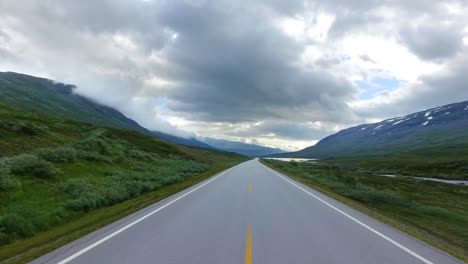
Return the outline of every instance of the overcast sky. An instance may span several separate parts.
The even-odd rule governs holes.
[[[79,93],[116,108],[148,128],[180,135],[198,135],[249,142],[291,150],[303,148],[340,129],[366,122],[372,122],[444,104],[468,100],[468,1],[390,0],[330,0],[324,1],[244,0],[188,0],[184,1],[100,0],[0,0],[0,71],[13,71],[40,76],[76,85]]]

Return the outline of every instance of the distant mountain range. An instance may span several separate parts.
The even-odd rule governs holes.
[[[249,144],[240,142],[224,140],[220,139],[208,138],[199,138],[199,140],[218,149],[225,150],[225,151],[234,152],[248,156],[252,157],[256,157],[274,154],[278,153],[282,153],[286,152],[280,149],[259,146],[254,144]]]
[[[151,131],[152,135],[153,135],[166,141],[178,144],[185,145],[214,149],[215,147],[209,145],[193,137],[185,138],[172,135],[168,134],[158,131]]]
[[[468,101],[465,101],[434,108],[400,117],[388,119],[378,123],[361,125],[342,130],[321,140],[315,145],[296,152],[286,153],[275,155],[281,157],[325,158],[336,157],[378,155],[383,155],[410,151],[427,148],[442,148],[448,150],[463,147],[468,149]]]
[[[27,111],[35,112],[52,116],[105,126],[134,130],[148,135],[152,135],[167,141],[177,144],[224,150],[251,156],[265,155],[282,152],[281,150],[274,149],[245,143],[212,139],[204,139],[203,142],[194,137],[188,138],[179,137],[158,131],[151,131],[141,126],[136,122],[115,109],[107,106],[102,105],[86,97],[74,93],[75,86],[56,82],[51,80],[13,72],[0,72],[0,102],[13,105]]]

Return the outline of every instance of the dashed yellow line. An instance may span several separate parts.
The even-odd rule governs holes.
[[[248,192],[252,192],[252,186],[250,183],[248,186]]]
[[[251,264],[252,262],[252,229],[251,225],[248,225],[247,232],[246,243],[245,260],[245,264]]]

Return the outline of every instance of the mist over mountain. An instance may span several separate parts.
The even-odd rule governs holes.
[[[193,138],[184,138],[168,134],[158,131],[151,131],[143,127],[133,120],[128,118],[116,109],[100,104],[86,97],[79,95],[74,92],[75,86],[58,82],[52,80],[11,72],[0,72],[0,101],[20,107],[24,110],[36,112],[67,119],[107,126],[132,130],[140,132],[148,135],[152,135],[167,141],[179,144],[193,146],[209,148],[214,148]]]
[[[231,152],[235,152],[241,154],[252,157],[264,156],[279,153],[283,153],[286,151],[279,149],[273,148],[260,146],[258,145],[239,142],[219,139],[209,138],[200,138],[199,140],[218,149]]]
[[[323,158],[349,156],[376,155],[382,155],[409,151],[426,148],[431,148],[448,149],[453,148],[468,147],[468,101],[465,101],[429,109],[404,116],[388,119],[378,123],[358,125],[347,129],[342,130],[321,140],[315,145],[296,152],[287,153],[276,155],[283,157],[296,157]]]
[[[249,156],[259,156],[285,152],[277,149],[239,142],[206,138],[200,140],[193,137],[181,137],[169,134],[159,131],[151,131],[143,127],[133,120],[128,118],[116,109],[100,104],[88,98],[75,93],[75,86],[58,82],[52,80],[11,72],[0,72],[0,101],[18,106],[25,110],[48,114],[58,117],[107,126],[132,130],[155,136],[169,142],[184,145],[208,148],[212,148],[243,154]]]

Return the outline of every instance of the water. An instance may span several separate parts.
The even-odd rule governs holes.
[[[468,180],[451,180],[435,178],[425,177],[406,176],[402,176],[390,174],[376,174],[377,176],[390,177],[394,178],[397,177],[413,178],[414,179],[430,181],[441,182],[450,184],[463,185],[468,186]]]
[[[291,162],[289,161],[302,162],[307,162],[314,163],[318,160],[316,159],[299,158],[266,158],[264,159],[269,159],[282,161]]]

